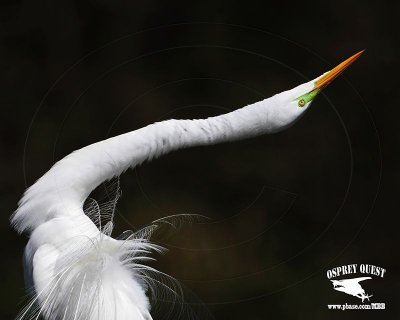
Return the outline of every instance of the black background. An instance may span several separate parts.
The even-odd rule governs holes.
[[[127,173],[121,179],[123,195],[120,201],[115,234],[144,225],[162,216],[179,213],[200,213],[212,218],[211,222],[184,227],[162,242],[171,251],[158,257],[157,268],[179,279],[204,302],[216,319],[315,319],[394,318],[398,316],[399,262],[396,238],[398,231],[398,172],[397,167],[399,100],[398,90],[399,44],[397,25],[400,12],[398,2],[380,1],[250,2],[221,1],[177,2],[163,1],[30,1],[4,1],[0,12],[1,20],[1,185],[1,319],[12,319],[22,306],[24,291],[21,258],[26,239],[10,228],[8,220],[25,188],[46,172],[53,163],[74,150],[104,138],[139,128],[153,122],[170,118],[197,118],[220,114],[259,100],[314,78],[361,49],[367,49],[360,59],[318,97],[304,118],[285,132],[233,143],[178,151]],[[331,268],[352,263],[377,265],[387,269],[384,279],[374,278],[362,284],[366,291],[374,295],[370,302],[386,302],[387,311],[331,311],[325,305],[337,303],[360,304],[361,300],[333,290],[325,272]]]

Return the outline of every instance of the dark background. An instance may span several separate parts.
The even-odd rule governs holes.
[[[201,213],[211,218],[211,222],[183,227],[161,243],[171,250],[158,258],[157,268],[180,280],[203,301],[216,319],[384,319],[393,319],[400,314],[397,302],[399,298],[398,215],[397,203],[399,174],[397,168],[399,97],[398,93],[399,41],[397,27],[400,11],[397,1],[354,1],[266,2],[200,1],[196,2],[92,0],[74,1],[2,1],[0,62],[1,68],[1,182],[0,186],[1,230],[1,266],[0,319],[12,319],[23,305],[24,290],[21,257],[26,239],[10,228],[8,220],[25,188],[46,172],[53,163],[74,150],[104,138],[139,128],[153,122],[170,118],[197,118],[220,114],[259,100],[314,78],[361,49],[367,49],[360,59],[326,90],[314,103],[304,118],[288,130],[281,133],[228,144],[178,151],[127,173],[121,179],[123,195],[119,203],[115,234],[145,225],[162,216],[179,213]],[[367,293],[374,293],[371,302],[386,302],[387,311],[331,311],[325,305],[337,303],[360,304],[361,300],[333,290],[325,271],[334,267],[353,263],[367,263],[387,268],[386,276],[362,283]]]

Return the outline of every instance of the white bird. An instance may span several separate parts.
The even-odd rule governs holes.
[[[363,301],[363,304],[366,298],[369,302],[369,298],[373,296],[371,295],[366,294],[364,290],[359,283],[359,282],[372,279],[371,277],[357,277],[359,278],[347,279],[335,280],[331,280],[332,283],[335,290],[340,291],[359,298]]]
[[[172,151],[183,148],[208,145],[253,137],[286,129],[299,119],[310,106],[317,94],[362,54],[362,50],[330,71],[313,80],[259,102],[244,107],[229,113],[205,119],[189,120],[168,120],[152,124],[137,130],[98,142],[73,152],[58,162],[26,191],[19,203],[19,207],[11,217],[11,223],[18,232],[26,232],[30,237],[24,253],[24,265],[27,283],[33,294],[32,300],[19,315],[19,319],[54,319],[127,320],[152,319],[150,312],[151,307],[149,298],[157,289],[155,285],[169,285],[158,281],[151,275],[159,272],[142,263],[152,251],[161,251],[162,247],[150,242],[151,229],[142,230],[122,239],[111,238],[112,219],[106,224],[100,223],[104,217],[100,208],[85,212],[83,206],[91,191],[104,182],[118,176],[128,169]]]

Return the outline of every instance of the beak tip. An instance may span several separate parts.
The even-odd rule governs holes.
[[[319,79],[317,81],[315,84],[315,88],[321,89],[325,87],[330,83],[340,74],[357,59],[361,56],[361,54],[367,49],[363,49],[344,61],[334,68],[327,73]]]
[[[367,50],[365,49],[363,49],[361,50],[354,55],[356,58],[357,58]]]

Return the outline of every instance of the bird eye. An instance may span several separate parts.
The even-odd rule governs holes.
[[[306,103],[304,99],[300,99],[298,102],[299,107],[303,107],[305,104]]]

